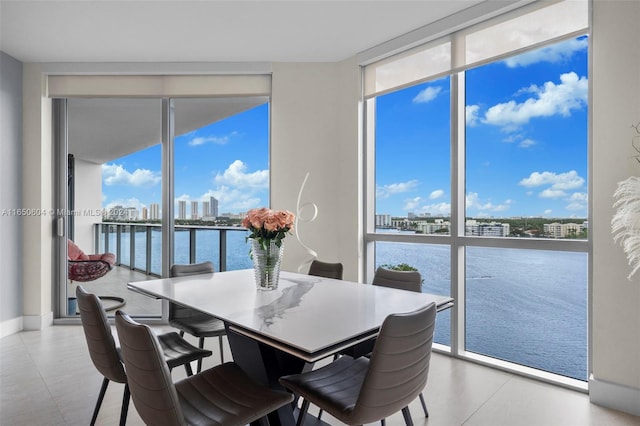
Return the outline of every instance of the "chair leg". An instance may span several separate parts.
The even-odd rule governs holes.
[[[402,412],[405,422],[406,426],[413,426],[413,423],[411,415],[409,409],[408,405],[407,407],[402,408]]]
[[[305,400],[304,398],[301,406],[296,424],[296,426],[303,426],[310,402],[306,399]]]
[[[181,337],[184,337],[185,332],[181,330],[180,329],[179,334]]]
[[[320,408],[317,416],[318,420],[320,420],[322,416],[323,412],[323,410],[324,409]]]
[[[129,401],[130,399],[130,391],[128,385],[129,384],[125,384],[122,406],[121,411],[120,423],[118,424],[121,426],[125,426],[126,424],[126,420],[128,412]]]
[[[105,394],[110,380],[105,377],[102,383],[100,392],[95,406],[93,415],[90,424],[92,426],[94,426]]]
[[[202,358],[200,358],[197,363],[197,373],[200,373],[202,370]],[[202,336],[199,340],[199,348],[203,349],[204,347],[204,342],[205,338],[203,337]]]
[[[184,365],[187,377],[192,376],[193,374],[192,368],[189,362],[185,363]]]
[[[384,418],[380,420],[381,424],[381,426],[386,426],[386,419]]]
[[[220,352],[221,362],[222,365],[224,362],[224,353],[223,342],[223,338],[222,336],[218,336]]]
[[[419,398],[426,418],[427,417],[428,419],[429,415],[425,400],[422,393],[420,393]]]

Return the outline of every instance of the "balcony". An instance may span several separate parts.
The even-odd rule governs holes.
[[[104,222],[93,224],[95,253],[110,252],[116,254],[116,267],[106,275],[94,281],[81,283],[86,290],[101,296],[121,297],[125,300],[127,312],[134,316],[145,317],[160,317],[162,313],[162,302],[132,292],[126,288],[128,282],[157,278],[161,276],[162,268],[161,260],[162,242],[161,224],[139,223]],[[211,226],[177,225],[175,228],[174,263],[195,263],[209,261],[214,263],[216,271],[221,271],[251,268],[252,264],[249,255],[249,246],[246,241],[247,230],[241,227],[225,226]],[[71,283],[67,293],[71,297],[75,290],[75,283]],[[115,303],[105,298],[104,303],[106,308],[113,307]]]

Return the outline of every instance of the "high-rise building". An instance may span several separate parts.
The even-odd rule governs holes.
[[[202,217],[203,219],[209,217],[210,215],[210,202],[208,201],[203,201],[202,204]]]
[[[142,207],[142,220],[148,220],[148,211],[147,207]]]
[[[160,219],[160,215],[159,204],[157,203],[151,203],[150,206],[150,220],[158,220]]]
[[[210,197],[210,214],[212,217],[216,217],[219,215],[218,206],[218,201],[214,196]]]
[[[178,209],[178,219],[182,219],[182,220],[186,219],[186,201],[182,200],[179,200]]]
[[[190,215],[191,219],[198,219],[198,201],[192,201],[191,204],[191,213]]]

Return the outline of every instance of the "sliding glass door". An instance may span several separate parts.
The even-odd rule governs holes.
[[[57,132],[57,211],[61,222],[56,243],[59,256],[57,312],[60,317],[78,317],[73,298],[78,285],[100,296],[110,315],[120,306],[135,317],[162,318],[162,302],[128,291],[127,283],[166,275],[170,264],[212,261],[217,271],[250,268],[245,239],[246,230],[238,225],[246,210],[261,205],[268,205],[269,175],[268,170],[269,116],[269,96],[246,96],[211,98],[131,98],[113,97],[56,99],[55,127]],[[88,255],[113,253],[114,263],[98,273],[96,265],[105,265],[100,259],[94,263],[74,257],[80,252]],[[67,251],[67,241],[74,243]]]

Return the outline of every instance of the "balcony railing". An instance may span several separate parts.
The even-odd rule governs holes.
[[[253,267],[249,255],[249,246],[246,242],[247,230],[241,227],[217,226],[176,225],[174,235],[174,263],[194,263],[206,261],[212,261],[217,271],[244,269]],[[112,222],[103,222],[94,225],[96,252],[113,252],[116,256],[116,264],[152,276],[160,277],[162,272],[162,229],[160,224]]]

